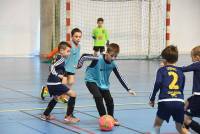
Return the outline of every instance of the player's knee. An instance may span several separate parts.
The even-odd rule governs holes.
[[[184,115],[184,124],[189,125],[192,121],[191,117],[187,115]]]
[[[71,95],[71,97],[77,97],[77,94],[74,90]]]
[[[67,85],[70,87],[75,83],[74,80],[71,80],[67,82]]]

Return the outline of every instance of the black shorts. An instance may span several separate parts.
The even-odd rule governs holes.
[[[66,93],[70,90],[67,86],[63,84],[58,84],[60,85],[47,85],[50,96],[59,96]]]
[[[97,52],[100,51],[100,53],[104,52],[105,51],[105,47],[103,46],[95,46],[94,45],[93,50]]]
[[[75,73],[73,73],[65,71],[65,72],[64,76],[67,77],[69,75],[75,75]]]
[[[189,103],[189,105],[187,109],[186,114],[187,115],[194,117],[200,117],[200,95],[195,95],[193,96],[192,96],[187,99]]]
[[[175,101],[170,101],[168,102],[160,102],[158,103],[158,107],[157,116],[163,120],[167,121],[168,123],[171,116],[172,116],[175,122],[183,124],[184,118],[184,104],[183,102]]]

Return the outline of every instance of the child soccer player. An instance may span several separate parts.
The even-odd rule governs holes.
[[[97,57],[99,50],[101,55],[105,50],[105,45],[108,45],[109,43],[109,36],[107,30],[106,30],[104,26],[103,28],[104,19],[102,18],[98,18],[97,21],[97,27],[93,29],[92,33],[92,37],[94,40],[94,45],[93,49],[94,51],[94,55],[95,57],[96,55]]]
[[[106,115],[106,110],[103,101],[104,100],[105,102],[108,114],[114,117],[114,104],[113,99],[109,90],[110,83],[109,82],[109,78],[112,71],[113,71],[120,82],[123,86],[130,94],[135,95],[135,92],[129,88],[124,80],[118,70],[118,68],[114,60],[115,60],[118,54],[120,49],[118,45],[114,43],[112,43],[108,45],[108,47],[106,53],[98,57],[92,56],[94,55],[84,54],[80,59],[77,68],[81,68],[85,60],[92,60],[91,64],[87,67],[85,79],[86,85],[90,92],[92,94],[95,101],[98,112],[100,116]],[[114,125],[119,125],[119,123],[116,118],[115,121]]]
[[[58,51],[59,53],[54,60],[50,67],[50,73],[48,78],[47,83],[48,90],[50,95],[54,97],[52,99],[49,103],[46,109],[41,117],[41,119],[46,120],[51,120],[55,118],[54,116],[50,115],[51,112],[57,103],[57,101],[61,96],[66,94],[69,96],[70,96],[68,103],[67,112],[65,117],[64,120],[67,123],[75,123],[80,121],[81,120],[73,116],[73,113],[75,104],[76,96],[76,92],[66,86],[67,85],[62,84],[62,80],[65,76],[64,77],[65,71],[65,67],[64,69],[65,62],[65,58],[70,55],[70,51],[71,47],[67,42],[60,42],[60,43],[58,46]]]
[[[160,91],[158,101],[158,109],[156,118],[155,118],[153,134],[160,134],[160,127],[165,119],[168,123],[171,115],[172,116],[175,122],[177,131],[181,134],[186,134],[186,133],[183,127],[184,115],[184,98],[183,93],[185,81],[185,77],[182,71],[177,67],[175,65],[178,59],[178,52],[177,47],[173,46],[168,46],[162,51],[161,55],[162,57],[165,61],[165,66],[160,68],[157,72],[157,74],[153,92],[150,98],[150,103],[149,101],[150,106],[154,107],[155,101],[155,97],[157,92]]]
[[[183,67],[181,68],[183,72],[193,72],[193,81],[192,96],[188,98],[185,104],[185,111],[186,109],[184,121],[185,126],[189,128],[189,127],[195,131],[195,132],[200,133],[200,125],[195,121],[191,119],[194,117],[200,117],[200,46],[196,46],[198,47],[194,47],[191,52],[191,56],[192,60],[194,63],[188,66]]]
[[[67,76],[68,77],[64,77],[63,82],[62,80],[63,84],[65,84],[69,87],[71,87],[75,82],[75,75],[76,67],[78,63],[78,59],[80,58],[80,42],[82,35],[82,31],[80,29],[76,28],[75,28],[73,29],[72,29],[71,33],[71,37],[72,39],[70,43],[72,48],[71,48],[70,52],[71,51],[69,56],[65,59],[65,69],[66,71],[65,76]],[[48,91],[47,87],[43,87],[42,90],[41,95],[41,97],[44,101],[45,96],[47,96]],[[63,102],[67,102],[68,101],[68,97],[67,96],[63,96],[63,98],[61,98],[62,103]]]

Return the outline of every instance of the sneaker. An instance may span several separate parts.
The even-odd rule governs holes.
[[[40,118],[43,120],[54,120],[55,118],[55,116],[51,115],[45,116],[47,115],[42,114]]]
[[[114,126],[119,126],[120,125],[119,121],[115,118],[114,119]]]
[[[47,97],[49,94],[47,86],[43,86],[41,92],[41,96],[42,100],[46,99],[44,98]]]
[[[70,124],[79,122],[80,120],[81,119],[74,117],[76,116],[70,115],[69,116],[65,116],[64,123]]]

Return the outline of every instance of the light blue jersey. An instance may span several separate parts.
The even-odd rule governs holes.
[[[98,60],[95,66],[88,66],[86,70],[86,74],[85,81],[88,82],[94,82],[98,85],[97,86],[104,90],[109,90],[110,82],[109,84],[109,79],[110,75],[114,68],[116,68],[116,65],[114,61],[113,61],[110,63],[108,63],[104,60],[103,55],[100,55]]]
[[[72,43],[70,43],[72,47],[70,51],[70,55],[66,58],[65,63],[65,69],[67,72],[74,73],[76,72],[76,66],[77,66],[80,55],[80,45],[79,43],[77,47],[73,41],[70,42]]]

